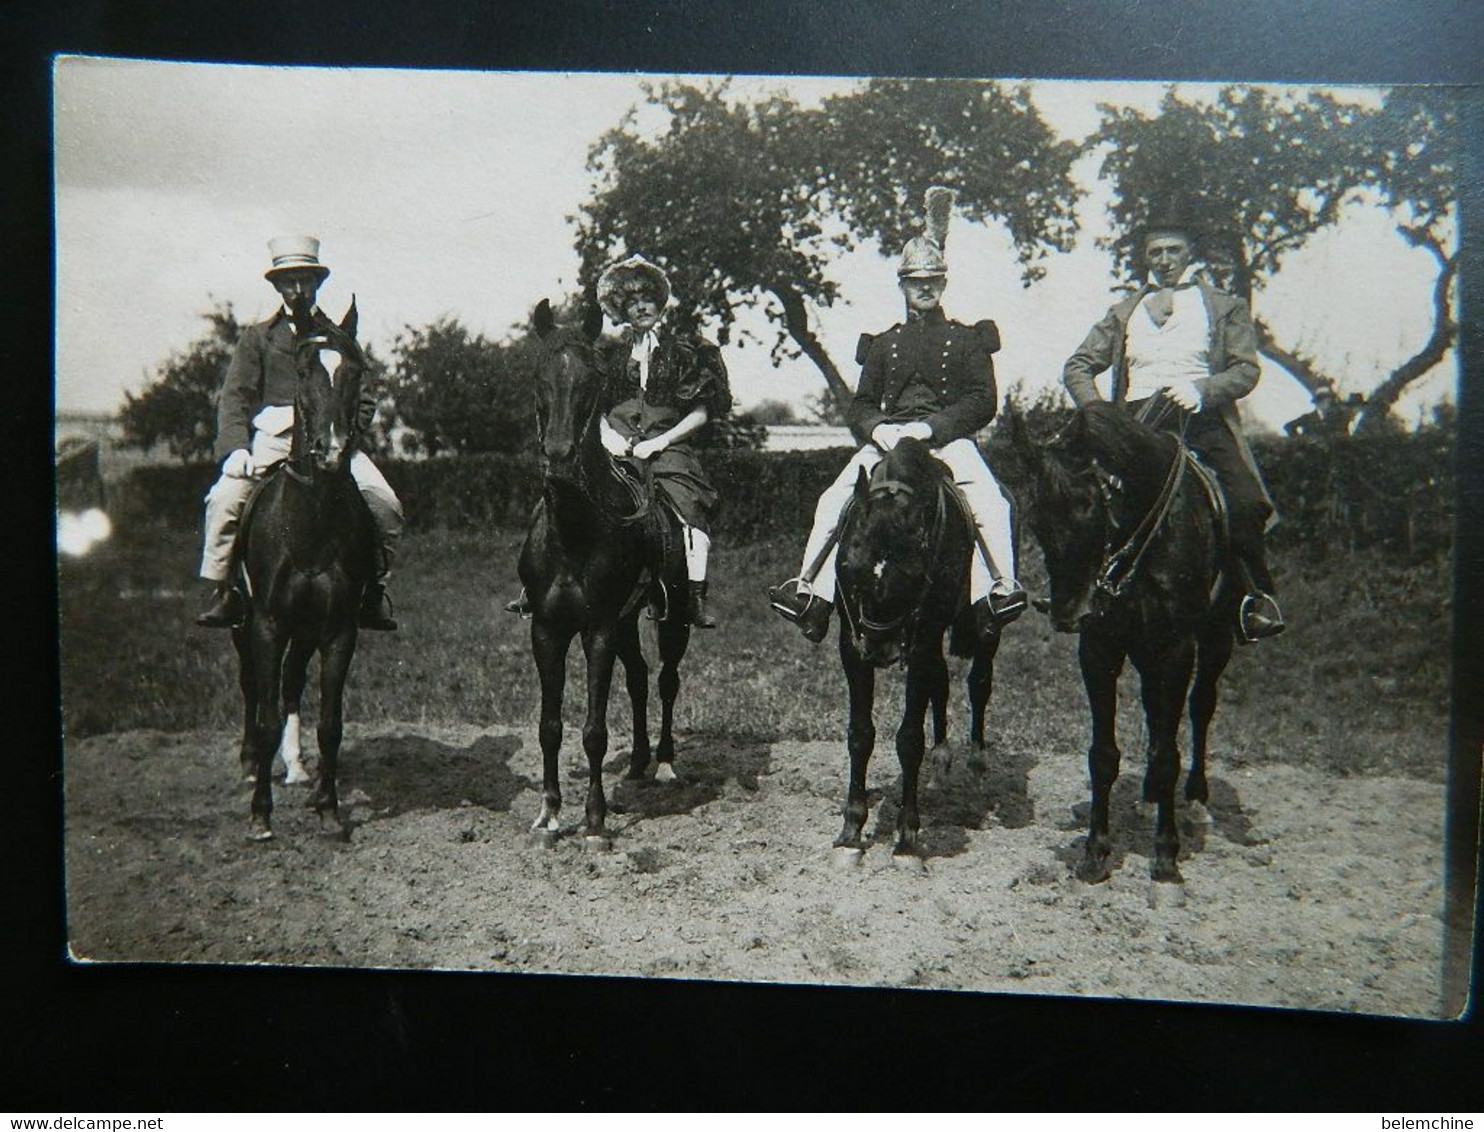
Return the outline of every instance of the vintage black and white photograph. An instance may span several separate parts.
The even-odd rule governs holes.
[[[68,949],[75,961],[567,974],[1217,1003],[1429,1019],[1459,1016],[1471,943],[1448,935],[1448,899],[1474,905],[1446,863],[1456,439],[1461,92],[1441,86],[361,70],[64,58],[55,61],[55,438]]]

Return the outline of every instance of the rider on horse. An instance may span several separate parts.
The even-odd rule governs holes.
[[[1245,302],[1216,289],[1194,261],[1199,228],[1184,218],[1160,215],[1139,232],[1138,245],[1151,276],[1136,293],[1113,306],[1064,365],[1064,383],[1078,406],[1102,399],[1093,379],[1105,370],[1113,370],[1111,400],[1155,426],[1183,433],[1185,441],[1220,481],[1226,497],[1232,553],[1247,573],[1238,620],[1242,640],[1250,642],[1280,634],[1286,626],[1273,595],[1275,586],[1265,559],[1264,535],[1276,512],[1242,431],[1237,401],[1254,389],[1259,377],[1255,329]]]
[[[668,278],[658,266],[635,254],[606,268],[597,281],[597,302],[620,333],[600,345],[607,381],[599,427],[604,446],[616,459],[642,469],[647,461],[656,489],[663,493],[680,521],[689,581],[687,619],[692,626],[709,630],[717,624],[706,608],[710,516],[719,495],[703,468],[689,438],[709,421],[724,416],[733,404],[727,374],[718,346],[698,336],[677,332],[661,320],[672,294]],[[505,608],[523,615],[530,610],[525,591]]]
[[[1027,608],[1026,592],[1014,578],[1014,546],[1011,527],[1011,508],[972,437],[995,417],[997,402],[992,355],[1000,346],[995,322],[986,319],[970,326],[948,319],[940,304],[948,270],[943,250],[954,193],[946,188],[928,190],[926,233],[907,242],[897,273],[907,308],[907,318],[879,335],[863,335],[856,355],[863,372],[846,417],[855,434],[869,438],[819,500],[799,575],[770,590],[772,607],[799,627],[808,640],[817,643],[826,635],[835,598],[836,544],[842,511],[851,499],[859,471],[873,469],[902,438],[915,438],[929,444],[936,459],[948,468],[978,530],[969,587],[976,628],[981,638],[990,638]]]
[[[203,627],[230,627],[240,624],[245,613],[244,602],[232,577],[235,539],[243,510],[258,478],[290,455],[298,374],[295,348],[296,336],[322,317],[314,297],[330,270],[319,262],[319,240],[312,237],[279,237],[268,242],[273,264],[264,276],[282,296],[283,306],[266,321],[246,328],[239,340],[218,399],[216,453],[222,461],[221,475],[206,497],[204,548],[200,576],[216,584],[209,606],[196,620]],[[399,499],[365,452],[354,453],[349,469],[374,521],[379,543],[374,580],[364,588],[359,618],[361,628],[396,630],[385,587],[394,545],[404,523]],[[377,406],[374,395],[363,385],[360,416],[362,428],[368,428]]]

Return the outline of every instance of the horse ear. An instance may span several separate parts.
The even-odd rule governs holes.
[[[860,467],[858,472],[854,488],[854,496],[857,504],[864,505],[869,495],[869,475],[865,467]]]
[[[338,325],[353,340],[356,336],[358,325],[358,310],[356,302],[356,297],[353,292],[349,307]]]
[[[603,313],[600,307],[593,303],[585,303],[582,330],[585,339],[590,343],[597,339],[602,330],[603,324]]]
[[[533,316],[533,328],[538,337],[545,339],[552,333],[556,324],[549,300],[543,298],[536,307]]]
[[[1033,469],[1039,469],[1044,459],[1044,454],[1039,446],[1030,435],[1023,413],[1013,405],[1008,405],[1006,409],[1006,421],[1012,446],[1027,466]]]

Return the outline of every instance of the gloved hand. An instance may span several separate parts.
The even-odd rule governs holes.
[[[240,448],[232,451],[224,460],[221,467],[223,475],[232,478],[252,478],[255,470],[249,450]]]
[[[912,438],[924,441],[932,440],[933,432],[931,427],[926,421],[914,421],[900,426],[900,438]]]
[[[883,452],[890,452],[901,438],[903,426],[896,424],[885,422],[876,427],[871,434],[871,441]]]
[[[1172,383],[1164,389],[1165,394],[1170,400],[1181,408],[1193,412],[1198,411],[1201,406],[1201,396],[1193,380]]]
[[[616,457],[622,457],[630,454],[631,448],[629,440],[610,427],[605,422],[600,429],[600,436],[602,444],[609,453]]]
[[[665,450],[666,444],[658,438],[645,440],[633,445],[632,452],[633,457],[640,460],[647,460],[658,455]]]

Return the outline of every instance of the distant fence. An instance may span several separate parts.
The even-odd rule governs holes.
[[[1368,436],[1261,438],[1254,445],[1283,520],[1273,534],[1274,545],[1316,557],[1379,546],[1401,554],[1423,557],[1451,550],[1454,518],[1454,430],[1431,426],[1416,432]],[[738,545],[781,535],[801,538],[811,522],[816,499],[844,465],[848,448],[798,451],[714,450],[702,457],[723,496],[715,521],[717,538]],[[381,468],[402,499],[411,528],[521,527],[539,496],[539,473],[533,456],[487,455],[386,461]],[[216,475],[212,467],[156,465],[134,469],[110,492],[118,523],[144,518],[180,526],[200,525],[202,498]],[[985,445],[990,461],[1013,491],[1015,459],[997,437]]]

